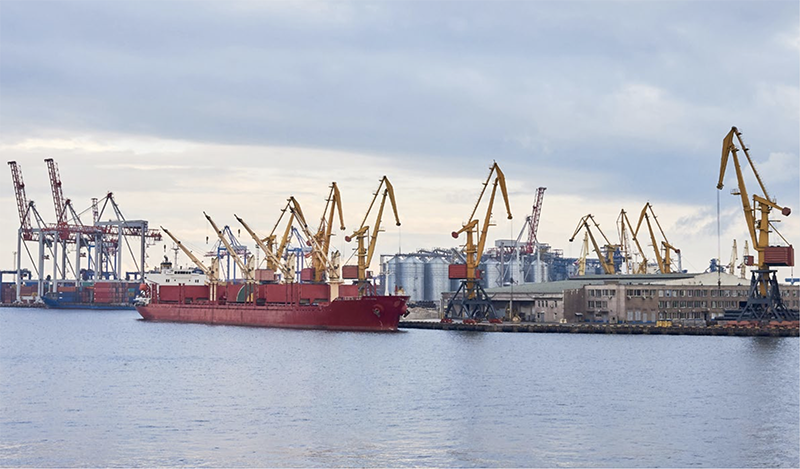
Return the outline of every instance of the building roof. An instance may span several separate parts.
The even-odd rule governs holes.
[[[491,288],[485,289],[488,294],[505,293],[518,293],[522,294],[531,293],[539,293],[543,294],[550,293],[561,293],[565,290],[581,288],[586,285],[593,284],[602,285],[604,280],[596,279],[580,278],[582,279],[574,279],[551,282],[527,283],[517,285]]]
[[[539,283],[526,283],[517,285],[491,288],[487,288],[486,292],[490,294],[507,293],[536,294],[560,293],[566,290],[579,289],[587,285],[611,285],[615,284],[634,285],[642,285],[687,286],[696,285],[701,286],[705,285],[710,286],[749,286],[750,280],[742,279],[735,275],[725,273],[709,272],[707,273],[682,273],[660,274],[620,275],[587,275],[560,281]]]

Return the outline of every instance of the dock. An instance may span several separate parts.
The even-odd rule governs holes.
[[[796,327],[755,327],[733,326],[679,326],[663,327],[646,324],[625,324],[591,323],[587,324],[525,323],[504,323],[498,324],[488,323],[466,324],[456,322],[450,323],[430,321],[400,321],[399,329],[427,329],[480,332],[539,333],[611,334],[654,335],[732,336],[751,337],[800,337],[800,330]]]

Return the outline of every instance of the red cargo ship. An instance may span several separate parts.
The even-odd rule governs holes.
[[[331,286],[326,284],[229,284],[216,286],[216,300],[209,299],[212,287],[184,285],[151,285],[146,299],[135,307],[145,320],[213,324],[309,329],[357,331],[397,331],[399,318],[407,313],[407,296],[358,296],[357,285],[338,285],[338,294],[331,300]]]

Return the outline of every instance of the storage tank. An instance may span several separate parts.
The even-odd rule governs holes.
[[[424,297],[425,301],[435,301],[437,304],[441,302],[442,293],[450,290],[450,280],[448,277],[448,271],[449,261],[441,257],[431,257],[426,260],[424,267]]]
[[[415,256],[408,256],[399,260],[400,265],[399,272],[397,276],[397,281],[398,287],[402,287],[406,295],[409,296],[409,302],[424,301],[423,285],[424,271],[424,262]]]
[[[515,258],[510,260],[505,263],[504,281],[503,283],[504,285],[513,284],[515,285],[525,283],[525,277],[523,269],[523,264],[522,260],[518,260]]]
[[[402,264],[401,259],[397,256],[392,256],[389,260],[384,263],[384,295],[395,295],[398,286],[398,280],[401,274]]]
[[[526,277],[528,281],[538,283],[547,282],[549,278],[549,266],[546,262],[539,260],[534,259],[531,263],[528,271]]]
[[[492,259],[488,259],[482,262],[483,278],[483,284],[484,288],[493,288],[502,286],[502,275],[499,261]]]

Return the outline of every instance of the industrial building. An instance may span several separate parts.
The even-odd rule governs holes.
[[[738,309],[748,298],[750,281],[731,274],[716,272],[695,274],[654,274],[617,276],[603,275],[589,275],[556,282],[526,284],[486,289],[497,311],[502,312],[508,321],[516,317],[522,320],[536,322],[558,322],[651,323],[660,320],[669,320],[687,324],[711,320],[721,316],[728,310]],[[796,310],[800,304],[800,285],[781,285],[781,296],[786,307]]]

